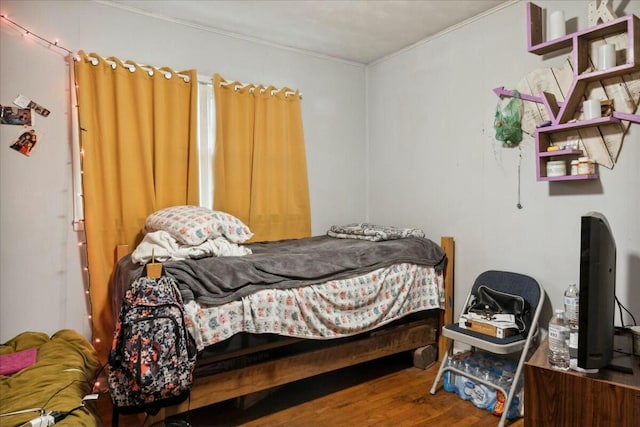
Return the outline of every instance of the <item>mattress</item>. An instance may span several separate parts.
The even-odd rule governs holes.
[[[374,329],[417,311],[443,308],[443,282],[442,271],[445,259],[444,251],[435,243],[425,238],[411,237],[378,242],[317,236],[311,238],[249,244],[252,254],[244,256],[214,257],[164,262],[164,272],[176,278],[185,304],[186,322],[199,350],[227,339],[238,333],[269,334],[309,339],[332,339],[351,336]],[[143,273],[142,266],[133,264],[129,255],[118,262],[112,290],[114,315],[117,319],[122,296],[132,281]]]

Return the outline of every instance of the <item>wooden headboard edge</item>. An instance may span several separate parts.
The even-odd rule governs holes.
[[[447,324],[453,323],[454,313],[454,275],[455,253],[455,242],[453,237],[447,236],[441,236],[441,245],[447,256],[444,273],[444,309],[441,314],[439,328]],[[448,345],[447,338],[441,335],[440,330],[438,332],[438,359],[441,360],[445,355]]]

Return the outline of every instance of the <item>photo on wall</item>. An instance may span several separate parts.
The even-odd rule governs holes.
[[[33,110],[37,113],[44,117],[49,117],[50,111],[39,104],[24,96],[25,95],[20,95],[14,100],[14,104],[20,107],[25,108],[29,108]]]
[[[14,125],[29,126],[33,126],[33,122],[32,111],[30,108],[20,108],[9,106],[0,106],[0,124]]]
[[[30,130],[23,132],[11,146],[15,150],[26,156],[30,156],[32,151],[39,140],[34,128]]]

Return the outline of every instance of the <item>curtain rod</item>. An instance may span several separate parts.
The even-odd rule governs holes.
[[[151,76],[157,71],[163,74],[166,79],[170,79],[172,77],[172,73],[168,71],[160,70],[155,67],[147,65],[143,65],[127,63],[122,63],[122,67],[123,66],[133,73],[136,69],[136,65],[140,68],[145,71]],[[111,66],[112,69],[114,69],[118,66],[117,62],[102,58],[104,61]],[[90,56],[86,56],[90,61],[92,65],[96,66],[99,62],[98,58]],[[183,79],[183,81],[188,83],[190,80],[190,76],[182,74],[174,73],[179,77]],[[77,57],[76,60],[80,60]]]
[[[248,90],[252,94],[256,87],[250,83],[235,82],[223,80],[219,84],[224,87],[234,84],[234,91],[239,91],[237,90],[243,89],[249,86],[253,86]],[[285,97],[295,95],[296,91],[285,91]],[[272,96],[276,94],[280,89],[276,88],[271,90],[270,95]],[[264,87],[260,90],[260,94],[262,94],[267,90]],[[302,93],[298,93],[301,100],[302,98]]]

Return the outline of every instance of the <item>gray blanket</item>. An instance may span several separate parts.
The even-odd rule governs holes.
[[[394,240],[375,242],[353,239],[336,239],[326,235],[308,238],[249,244],[253,254],[244,256],[212,257],[197,260],[173,261],[164,263],[165,273],[174,276],[180,284],[180,289],[185,302],[195,299],[199,303],[205,305],[217,305],[229,302],[264,288],[293,288],[361,275],[377,269],[399,263],[410,263],[434,267],[439,271],[444,267],[445,255],[443,250],[429,239],[412,237]],[[142,273],[142,267],[133,264],[127,256],[118,263],[115,275],[114,298],[119,299],[130,283]]]

